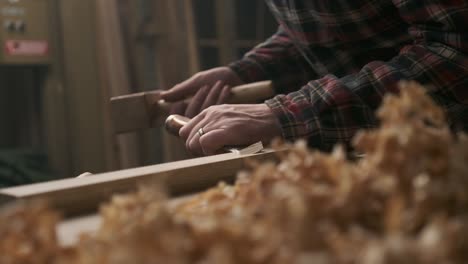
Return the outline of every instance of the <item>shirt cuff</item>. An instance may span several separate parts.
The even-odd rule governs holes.
[[[296,117],[293,109],[288,108],[289,101],[285,95],[279,95],[271,99],[265,101],[265,103],[271,110],[278,120],[281,126],[282,134],[283,138],[287,140],[295,140],[303,136],[306,129],[305,124],[299,121]]]
[[[300,139],[304,139],[308,142],[309,147],[319,149],[323,151],[329,151],[333,149],[333,144],[329,144],[324,140],[324,136],[319,129],[320,125],[319,115],[311,109],[305,110],[299,105],[295,103],[286,95],[279,95],[269,100],[265,101],[265,103],[276,117],[281,127],[282,135],[285,140],[292,141]],[[307,111],[307,121],[303,112]]]

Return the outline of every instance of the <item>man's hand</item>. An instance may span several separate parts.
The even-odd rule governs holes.
[[[185,126],[180,131],[180,136],[186,140],[186,146],[189,151],[196,155],[212,155],[216,153],[225,146],[236,146],[249,145],[261,141],[266,144],[276,137],[281,136],[281,129],[279,123],[267,105],[263,104],[257,104],[253,105],[220,105],[210,107],[194,118]]]
[[[220,67],[198,73],[189,79],[175,86],[161,95],[162,99],[169,102],[176,102],[171,110],[171,114],[178,114],[186,116],[190,118],[194,117],[209,106],[221,104],[226,102],[230,95],[230,89],[231,87],[243,84],[237,75],[237,74],[227,67]],[[194,95],[194,97],[188,105],[182,101],[187,98]]]

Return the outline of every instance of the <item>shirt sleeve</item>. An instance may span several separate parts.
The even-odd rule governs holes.
[[[467,124],[468,118],[467,106],[468,102],[468,73],[467,56],[452,47],[436,42],[405,46],[396,57],[388,61],[373,61],[364,66],[358,73],[339,78],[333,75],[328,75],[320,79],[311,81],[300,90],[286,95],[280,95],[266,102],[280,121],[284,138],[288,139],[307,138],[310,146],[329,151],[337,143],[348,143],[357,131],[363,128],[370,128],[378,125],[374,113],[382,101],[384,95],[389,92],[398,92],[398,81],[403,80],[414,80],[426,86],[431,97],[447,111],[452,123],[459,122]]]
[[[282,94],[297,90],[312,79],[318,78],[317,74],[313,73],[310,67],[284,28],[280,26],[275,34],[266,41],[253,49],[249,52],[240,60],[230,64],[229,67],[246,83],[248,83],[265,80],[270,80],[274,83],[274,88],[277,94]]]

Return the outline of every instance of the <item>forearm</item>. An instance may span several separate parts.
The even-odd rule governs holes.
[[[374,127],[377,123],[374,113],[381,102],[384,95],[389,92],[398,92],[398,81],[403,80],[415,80],[427,86],[428,92],[436,102],[447,110],[451,122],[466,124],[468,113],[466,105],[468,101],[468,81],[467,76],[468,70],[466,57],[457,51],[439,44],[430,45],[425,46],[419,45],[406,47],[400,55],[387,62],[377,61],[367,64],[359,73],[340,78],[330,75],[318,80],[310,82],[300,90],[286,95],[280,95],[266,102],[281,123],[283,136],[287,139],[307,138],[310,146],[328,150],[336,143],[348,143],[359,129]]]
[[[298,50],[285,30],[280,27],[277,33],[265,42],[257,46],[240,60],[229,65],[232,70],[237,73],[244,82],[248,83],[265,80],[272,80],[277,93],[286,93],[297,90],[310,80],[318,77],[310,68],[303,56]]]

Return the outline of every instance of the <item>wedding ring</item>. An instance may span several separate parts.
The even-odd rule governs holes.
[[[202,137],[205,133],[203,127],[199,129],[198,132],[197,132],[200,137]]]

